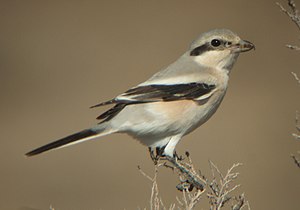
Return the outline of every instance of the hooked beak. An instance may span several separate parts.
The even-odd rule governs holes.
[[[249,51],[253,49],[255,50],[255,45],[250,42],[245,40],[241,40],[236,46],[235,44],[235,50],[237,50],[237,52],[245,52]]]

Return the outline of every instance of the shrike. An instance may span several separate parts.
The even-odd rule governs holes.
[[[26,154],[28,156],[33,156],[54,149],[60,148],[110,134],[115,133],[126,133],[138,140],[143,144],[149,147],[150,151],[159,151],[160,155],[165,155],[173,158],[175,147],[182,137],[188,134],[207,121],[215,112],[219,106],[226,92],[230,72],[240,53],[248,51],[255,47],[251,42],[243,40],[233,32],[227,29],[215,29],[202,34],[193,42],[188,50],[177,60],[166,68],[155,74],[148,80],[128,90],[122,94],[108,101],[103,102],[91,107],[97,107],[107,105],[113,105],[113,107],[96,118],[102,121],[93,127],[81,131],[38,148]]]

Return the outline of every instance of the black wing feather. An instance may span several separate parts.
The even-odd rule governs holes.
[[[192,100],[208,93],[212,91],[215,87],[215,85],[210,85],[203,83],[187,83],[187,84],[165,85],[159,85],[139,86],[131,89],[124,93],[123,96],[132,96],[132,99],[136,100],[140,102],[145,101],[143,102],[159,101],[164,100],[162,101],[183,100]]]
[[[111,119],[115,116],[123,109],[128,105],[142,103],[148,103],[162,101],[190,100],[193,100],[211,92],[217,86],[203,83],[186,83],[188,84],[164,85],[158,85],[156,84],[144,86],[138,86],[130,89],[121,95],[120,99],[116,98],[93,106],[91,108],[110,104],[114,104],[116,105],[96,118],[105,121],[107,121]],[[124,95],[124,99],[122,98]],[[128,99],[125,98],[128,97]]]
[[[117,103],[116,105],[102,114],[97,117],[96,119],[101,120],[107,121],[111,119],[119,113],[127,104],[123,103]]]

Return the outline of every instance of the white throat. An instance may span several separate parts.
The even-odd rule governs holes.
[[[221,70],[227,70],[229,73],[232,68],[239,54],[237,53],[232,53],[228,50],[224,51],[219,51],[211,50],[213,51],[208,51],[198,56],[195,56],[194,59],[195,62],[203,66],[210,67],[208,68],[213,68]]]

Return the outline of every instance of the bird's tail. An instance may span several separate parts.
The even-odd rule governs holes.
[[[33,150],[25,154],[28,158],[29,157],[40,154],[44,152],[49,151],[53,149],[57,149],[65,147],[85,141],[93,139],[97,137],[108,135],[109,134],[114,132],[106,128],[105,124],[101,124],[94,128],[88,129],[86,129],[81,131],[65,137],[56,141],[50,143]]]

